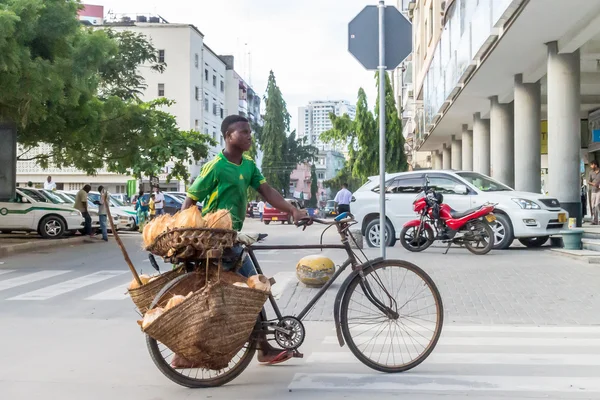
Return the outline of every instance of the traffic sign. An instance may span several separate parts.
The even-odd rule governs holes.
[[[378,39],[379,35],[378,7],[374,5],[365,7],[348,25],[348,50],[367,70],[377,70],[379,63]],[[384,46],[386,70],[394,70],[412,51],[412,24],[393,6],[385,6],[384,32],[385,42]]]

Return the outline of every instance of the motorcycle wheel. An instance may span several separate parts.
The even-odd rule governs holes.
[[[407,250],[413,252],[420,252],[426,250],[434,241],[434,234],[433,230],[429,226],[420,232],[420,235],[417,239],[415,236],[417,233],[418,227],[410,226],[412,227],[403,227],[400,233],[400,241],[403,247]]]
[[[464,236],[470,235],[474,235],[475,239],[469,240],[465,239],[464,244],[467,249],[472,253],[478,255],[484,255],[490,252],[494,245],[494,232],[489,224],[480,220],[476,220],[467,224],[467,232]]]

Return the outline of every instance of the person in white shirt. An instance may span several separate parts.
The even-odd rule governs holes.
[[[155,216],[163,215],[164,213],[164,194],[160,191],[160,187],[158,186],[156,187],[155,188],[155,196],[154,200],[155,208]]]
[[[48,175],[46,183],[45,181],[44,184],[44,189],[47,190],[53,191],[56,190],[56,184],[52,181],[52,177]]]
[[[348,189],[348,184],[344,182],[342,189],[338,191],[335,197],[334,201],[339,214],[346,212],[350,212],[350,205],[352,194]]]
[[[265,204],[263,200],[260,200],[257,206],[260,218],[260,221],[263,222],[263,216],[264,212]]]

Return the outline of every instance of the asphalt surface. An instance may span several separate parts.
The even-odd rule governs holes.
[[[115,241],[40,250],[0,259],[0,339],[4,345],[0,362],[0,399],[176,399],[199,398],[240,399],[304,399],[314,396],[330,399],[378,398],[443,399],[481,398],[494,399],[554,398],[559,399],[600,399],[600,300],[597,295],[600,279],[600,269],[542,250],[534,251],[519,249],[474,256],[462,249],[453,249],[445,256],[443,248],[432,248],[421,254],[409,254],[398,246],[389,250],[388,257],[408,260],[420,266],[432,276],[442,295],[445,311],[445,323],[441,339],[431,356],[422,364],[409,372],[391,375],[379,373],[361,364],[346,347],[339,348],[332,318],[333,298],[340,283],[335,284],[306,318],[307,338],[301,349],[305,357],[271,368],[253,363],[236,381],[221,388],[192,390],[179,387],[165,378],[152,363],[145,345],[144,337],[135,321],[140,318],[125,291],[131,277]],[[297,260],[312,251],[265,251],[258,256],[265,275],[274,276],[279,283],[275,290],[284,314],[296,314],[316,291],[298,284],[294,274]],[[318,242],[321,231],[316,225],[303,232],[292,226],[273,224],[266,226],[251,220],[247,225],[247,231],[268,233],[267,244],[306,244]],[[142,272],[153,272],[142,248],[139,234],[130,233],[122,235],[135,266]],[[339,264],[345,259],[344,254],[337,251],[326,251]],[[336,243],[335,232],[327,232],[325,242]],[[368,257],[377,257],[377,249],[366,249]]]

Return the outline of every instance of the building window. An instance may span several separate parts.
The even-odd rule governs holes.
[[[158,96],[160,97],[164,97],[165,95],[165,85],[163,83],[159,83],[158,86]]]
[[[196,53],[194,57],[194,62],[195,68],[198,68],[199,66],[199,55]]]
[[[220,110],[220,118],[223,119],[224,117],[224,109],[221,105]]]
[[[215,103],[213,103],[213,115],[217,115],[217,104]]]
[[[324,173],[318,173],[318,178],[319,180],[323,180],[324,178]]]
[[[220,91],[223,92],[224,92],[225,86],[224,81],[221,80],[220,83]]]
[[[208,111],[209,109],[209,100],[210,99],[206,98],[204,100],[204,107],[205,111]]]
[[[220,146],[223,147],[223,138],[221,135],[220,142]]]
[[[164,63],[165,61],[165,50],[159,50],[158,53],[158,62],[160,63]]]
[[[213,75],[213,86],[216,87],[217,87],[217,79],[216,75]]]
[[[196,100],[200,100],[200,95],[199,88],[197,85],[195,88],[195,98]]]
[[[194,127],[195,125],[195,130],[198,131],[199,131],[199,120],[196,119],[195,122]]]
[[[216,130],[213,130],[213,132],[212,136],[213,140],[216,140],[217,139],[217,135]],[[213,127],[213,129],[216,129],[216,127]]]
[[[208,69],[205,69],[204,72],[205,77],[205,81],[208,82],[209,78],[209,73]]]
[[[433,36],[433,28],[434,24],[433,17],[434,19],[433,8],[433,4],[432,4],[429,9],[428,26],[426,24],[426,28],[428,28],[427,33],[428,36],[427,41],[429,42],[432,40]]]

